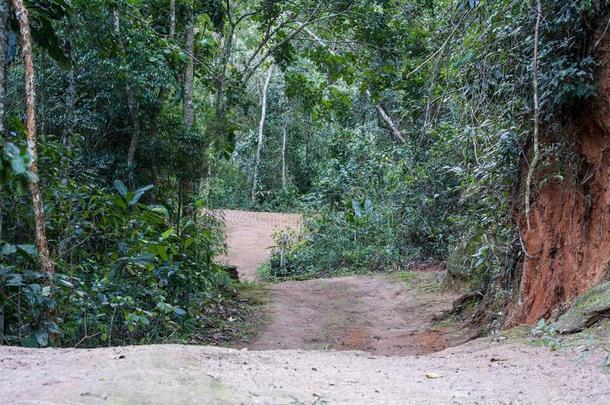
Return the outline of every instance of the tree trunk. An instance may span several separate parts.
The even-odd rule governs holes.
[[[540,110],[539,95],[538,70],[539,64],[539,46],[540,30],[543,12],[542,1],[537,0],[537,15],[534,36],[534,51],[532,61],[532,78],[534,109],[534,119],[533,149],[534,155],[529,167],[526,180],[525,199],[525,213],[528,229],[531,229],[530,219],[531,193],[531,185],[536,167],[540,160],[539,141]]]
[[[74,132],[75,122],[75,117],[74,116],[76,97],[75,64],[72,60],[73,55],[72,50],[71,36],[73,32],[73,25],[68,16],[65,20],[66,24],[66,36],[64,42],[64,51],[66,55],[72,63],[72,65],[66,75],[65,111],[65,125],[64,132],[62,136],[62,143],[68,147],[70,138]]]
[[[175,39],[176,23],[176,7],[175,0],[170,0],[170,11],[169,32],[169,39],[173,41]]]
[[[399,129],[397,128],[392,119],[386,112],[379,103],[376,107],[378,112],[384,121],[388,126],[394,138],[402,144],[406,142],[405,138],[402,135]]]
[[[252,199],[252,203],[256,203],[256,195],[258,184],[259,167],[263,145],[264,126],[266,117],[267,103],[267,95],[274,69],[274,64],[269,69],[262,93],[261,110],[261,116],[259,124],[257,147],[254,169],[253,181],[251,197]]]
[[[284,120],[283,134],[282,151],[282,187],[285,191],[287,187],[287,176],[286,153],[287,148],[288,126],[288,120],[286,117]]]
[[[10,8],[7,0],[0,0],[0,141],[4,140],[5,130],[5,124],[6,80],[7,59],[8,51],[8,20]],[[4,344],[4,303],[4,286],[0,283],[0,345]],[[3,238],[3,216],[4,206],[3,195],[0,193],[0,242]]]
[[[38,89],[38,100],[37,107],[39,111],[39,115],[40,119],[38,124],[40,132],[43,136],[47,133],[48,129],[47,115],[47,97],[46,90],[47,86],[46,81],[47,59],[45,50],[40,50],[40,56],[38,74],[38,78],[40,82]]]
[[[194,112],[194,103],[193,99],[194,89],[194,28],[192,12],[188,17],[185,35],[185,50],[188,56],[188,61],[185,72],[184,85],[184,123],[186,128],[189,129],[193,126],[195,117]]]
[[[232,27],[225,39],[220,60],[220,71],[216,79],[215,113],[216,124],[219,125],[224,121],[225,110],[224,93],[224,85],[226,80],[227,68],[232,50],[233,42],[234,28]]]
[[[130,115],[132,123],[132,136],[128,150],[127,161],[127,165],[129,169],[133,168],[135,156],[141,133],[139,114],[139,106],[136,100],[128,79],[126,77],[125,82],[125,88]],[[114,32],[118,42],[122,56],[122,60],[125,65],[127,63],[126,50],[121,36],[120,21],[120,14],[118,9],[113,9],[113,22]]]
[[[25,73],[27,115],[27,150],[30,156],[29,168],[30,172],[37,176],[38,172],[37,160],[38,162],[36,115],[35,72],[32,51],[32,41],[29,23],[28,13],[24,5],[23,0],[12,0],[13,5],[19,25],[22,42],[22,52],[24,61]],[[42,266],[42,272],[48,276],[48,284],[52,286],[52,278],[54,274],[54,265],[50,257],[45,230],[45,215],[44,211],[40,185],[39,181],[29,181],[28,185],[31,194],[35,218],[36,242]]]
[[[10,11],[9,0],[0,0],[0,138],[5,135],[6,98],[7,68],[8,62],[7,58],[8,52],[8,20]]]
[[[183,116],[185,127],[189,130],[193,127],[195,120],[194,89],[195,68],[194,57],[194,46],[195,28],[194,23],[193,10],[191,9],[187,18],[185,33],[185,51],[188,57],[188,62],[185,70],[183,90],[184,95]],[[194,179],[190,181],[184,180],[183,188],[187,191],[198,192],[203,179],[198,181]]]

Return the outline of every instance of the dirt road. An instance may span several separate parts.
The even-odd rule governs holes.
[[[0,348],[0,403],[89,404],[170,404],[228,403],[243,404],[401,403],[408,404],[610,404],[610,379],[601,366],[605,355],[603,351],[557,351],[501,340],[482,339],[437,352],[467,337],[467,331],[458,325],[434,322],[433,317],[451,304],[452,295],[442,292],[435,273],[417,273],[393,277],[352,277],[280,284],[271,287],[270,322],[248,349],[240,350],[190,346],[148,346],[85,350],[36,350],[16,348]],[[240,213],[229,221],[229,260],[234,259],[245,277],[254,278],[256,266],[266,259],[273,223],[261,223],[254,214]]]
[[[294,229],[298,227],[301,219],[299,215],[258,212],[250,212],[231,210],[225,210],[220,215],[225,221],[227,228],[227,243],[229,251],[227,261],[231,264],[236,265],[240,274],[240,279],[252,281],[257,279],[257,269],[267,260],[275,243],[273,236],[274,232],[284,229]]]

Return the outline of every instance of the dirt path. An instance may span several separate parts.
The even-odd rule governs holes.
[[[229,251],[226,261],[237,266],[241,279],[252,281],[257,279],[257,270],[270,257],[271,249],[274,244],[273,233],[279,230],[298,227],[301,219],[299,215],[258,212],[250,212],[230,210],[225,210],[220,214],[227,226],[227,243]]]
[[[189,346],[148,346],[85,350],[38,350],[0,347],[0,403],[35,404],[197,404],[201,403],[260,404],[386,403],[427,404],[610,404],[610,378],[601,367],[605,353],[599,349],[586,352],[576,350],[552,352],[548,348],[525,345],[509,340],[480,339],[460,346],[438,351],[467,337],[467,331],[456,325],[434,322],[434,316],[450,306],[453,296],[441,291],[436,272],[420,272],[391,277],[370,277],[362,276],[279,284],[271,287],[272,303],[269,310],[272,320],[248,349],[239,350]],[[245,278],[254,279],[256,268],[268,257],[272,229],[299,218],[267,214],[263,216],[240,212],[226,215],[229,225],[229,260],[238,265]]]
[[[355,276],[331,279],[281,283],[272,287],[272,321],[249,348],[260,350],[287,349],[328,350],[361,350],[380,355],[394,355],[423,354],[441,350],[467,340],[471,331],[454,324],[437,325],[433,320],[451,308],[454,296],[440,291],[441,285],[435,273],[409,273],[409,282],[399,281],[385,276]]]
[[[360,276],[282,283],[271,286],[271,322],[248,348],[256,350],[295,349],[314,349],[360,350],[383,355],[422,354],[440,350],[465,341],[469,332],[458,327],[435,327],[433,319],[450,308],[456,296],[440,291],[440,283],[436,273],[408,273],[403,281],[380,275],[374,277]],[[275,243],[271,235],[279,230],[299,228],[300,216],[274,213],[257,213],[229,210],[222,213],[227,229],[228,257],[224,260],[237,266],[241,279],[256,280],[256,270],[269,259],[270,248]]]

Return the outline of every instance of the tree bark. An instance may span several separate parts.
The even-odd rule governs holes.
[[[37,164],[38,158],[37,142],[36,111],[35,74],[32,50],[32,41],[28,13],[24,5],[23,0],[12,0],[21,33],[23,60],[24,58],[27,114],[27,150],[30,156],[29,171],[36,176],[38,175],[38,168]],[[42,272],[48,276],[47,284],[52,285],[52,278],[54,274],[54,265],[50,257],[46,235],[45,226],[45,216],[40,184],[38,181],[29,181],[28,185],[32,199],[35,218],[36,242],[42,266]]]
[[[7,0],[0,0],[0,142],[4,139],[5,132],[6,86],[6,73],[7,65],[8,43],[8,20],[10,9],[9,4]],[[0,283],[0,345],[4,344],[5,317],[4,304],[4,286]],[[4,203],[3,196],[0,192],[0,242],[3,238],[3,219]]]
[[[125,80],[125,88],[130,116],[132,123],[132,135],[127,156],[127,165],[129,169],[133,168],[135,159],[135,155],[141,134],[140,120],[139,115],[139,106],[136,100],[131,86],[127,77]],[[120,19],[120,13],[118,9],[113,9],[113,22],[114,32],[118,42],[122,56],[122,60],[125,65],[127,63],[125,46],[121,36]]]
[[[388,126],[394,138],[402,144],[406,142],[405,138],[402,135],[399,129],[397,128],[392,119],[386,112],[379,103],[376,107],[378,112],[384,121]]]
[[[283,131],[282,154],[282,187],[285,191],[287,187],[287,176],[286,153],[287,148],[288,126],[288,119],[285,117]]]
[[[170,40],[174,40],[175,38],[176,24],[176,7],[175,0],[170,0],[170,11],[169,32],[169,38]]]
[[[189,129],[193,126],[195,117],[193,96],[194,92],[194,37],[195,32],[192,11],[188,18],[185,35],[185,50],[189,58],[186,66],[184,82],[184,123],[186,128]]]
[[[264,138],[264,129],[267,107],[267,94],[274,70],[274,64],[269,69],[262,93],[261,110],[261,115],[259,125],[256,156],[255,160],[251,199],[252,197],[252,203],[256,203],[256,195],[258,184],[259,168]]]
[[[65,18],[66,27],[66,36],[64,42],[64,51],[66,56],[68,57],[72,64],[66,75],[65,111],[65,125],[64,132],[62,136],[62,142],[64,146],[68,146],[75,127],[75,116],[74,116],[76,97],[75,63],[72,60],[73,55],[72,50],[71,36],[73,32],[73,26],[69,16]]]
[[[534,156],[527,173],[525,195],[525,212],[528,229],[531,229],[530,219],[531,195],[531,185],[536,167],[540,159],[539,144],[539,129],[540,113],[538,81],[539,49],[539,45],[540,29],[543,12],[542,4],[542,0],[537,0],[537,14],[534,38],[534,52],[532,60],[533,90],[534,112],[534,123],[533,146]]]
[[[227,68],[232,50],[233,44],[234,27],[231,27],[228,34],[225,38],[220,61],[220,70],[216,80],[215,112],[216,123],[219,125],[224,121],[225,110],[224,93],[224,85],[226,80]]]

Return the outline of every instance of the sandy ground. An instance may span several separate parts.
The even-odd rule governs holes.
[[[435,323],[433,317],[450,306],[452,295],[441,291],[436,273],[418,273],[405,278],[355,276],[335,279],[285,283],[271,286],[270,322],[248,349],[239,350],[192,346],[144,346],[87,350],[0,348],[0,404],[217,404],[321,404],[325,403],[382,404],[610,404],[610,377],[601,366],[605,355],[603,351],[589,351],[584,358],[579,350],[551,352],[548,348],[484,339],[442,350],[465,339],[467,334],[460,326]],[[273,228],[299,223],[297,217],[277,218],[278,214],[236,213],[233,221],[228,213],[230,259],[239,266],[244,278],[254,279],[256,267],[267,259]]]
[[[360,404],[608,404],[610,400],[610,377],[599,370],[600,358],[594,354],[583,363],[574,362],[575,357],[541,348],[489,344],[480,341],[423,357],[380,357],[358,352],[298,351],[264,351],[258,352],[190,346],[150,346],[87,350],[51,350],[1,349],[0,397],[3,404],[104,404],[298,404],[347,403]]]

